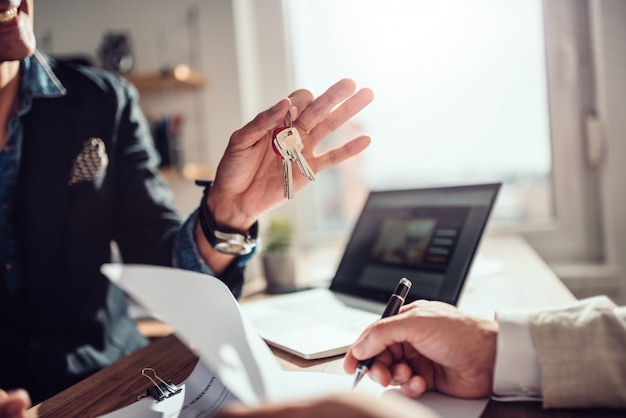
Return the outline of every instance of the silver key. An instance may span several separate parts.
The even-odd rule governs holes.
[[[281,155],[282,159],[283,171],[283,175],[284,197],[288,199],[292,199],[293,195],[293,189],[292,162],[292,156],[285,149],[281,148],[279,141],[275,137],[273,140],[275,147]]]
[[[300,153],[304,146],[298,131],[292,127],[287,129],[286,129],[277,135],[277,137],[279,144],[278,146],[285,150],[285,151],[298,166],[302,174],[311,181],[315,180],[314,174],[303,155]]]
[[[288,199],[293,199],[293,186],[292,167],[291,160],[283,157],[282,161],[283,165],[283,171],[284,179],[283,177],[284,191],[284,197]]]
[[[313,171],[308,164],[301,151],[304,147],[300,134],[295,127],[290,127],[279,132],[276,136],[275,141],[276,146],[279,150],[283,150],[286,152],[280,151],[284,158],[286,155],[292,159],[298,166],[302,174],[311,181],[315,181],[315,176]]]

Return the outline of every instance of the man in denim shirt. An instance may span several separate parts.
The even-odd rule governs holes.
[[[98,272],[101,265],[112,260],[111,242],[116,242],[123,262],[178,266],[215,275],[228,284],[236,297],[241,289],[244,263],[252,253],[258,216],[284,200],[282,163],[272,150],[272,135],[289,113],[305,144],[303,154],[315,173],[361,152],[370,142],[364,135],[320,156],[312,153],[321,140],[372,101],[372,93],[369,89],[356,90],[352,80],[341,80],[316,100],[309,91],[299,90],[281,100],[232,135],[209,192],[198,196],[200,206],[183,224],[174,208],[171,192],[157,173],[158,160],[147,123],[137,104],[137,92],[116,75],[96,69],[55,62],[35,50],[32,0],[0,0],[0,141],[0,329],[4,332],[0,349],[0,389],[26,388],[36,403],[147,344],[128,315],[124,295]],[[309,181],[294,169],[294,192],[300,189]],[[216,230],[225,233],[243,246],[223,245]],[[218,252],[209,241],[220,246]]]

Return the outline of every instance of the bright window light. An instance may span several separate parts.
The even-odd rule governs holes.
[[[552,216],[550,143],[542,7],[539,0],[286,0],[296,87],[306,87],[318,94],[341,77],[349,77],[374,91],[374,102],[336,135],[339,142],[363,132],[372,136],[373,144],[361,157],[320,175],[310,207],[318,229],[332,229],[351,222],[363,201],[366,190],[417,187],[429,185],[498,181],[505,183],[493,216],[495,221],[519,224],[547,223]]]

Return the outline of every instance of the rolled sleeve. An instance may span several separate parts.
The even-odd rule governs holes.
[[[213,272],[205,262],[200,254],[195,240],[194,233],[198,215],[198,210],[195,210],[182,225],[177,236],[174,248],[174,267],[203,273],[213,275]]]
[[[185,221],[182,225],[178,233],[175,241],[173,258],[175,267],[198,272],[214,276],[214,273],[201,256],[195,240],[195,227],[197,223],[198,213],[197,208]],[[244,279],[244,270],[247,263],[254,254],[254,250],[247,255],[236,257],[218,278],[228,286],[235,297],[240,297]]]

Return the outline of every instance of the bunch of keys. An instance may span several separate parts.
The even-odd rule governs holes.
[[[292,199],[293,195],[293,187],[292,162],[295,162],[304,176],[311,181],[315,181],[315,175],[303,156],[301,152],[304,147],[300,134],[294,126],[290,114],[288,114],[289,122],[289,127],[285,122],[285,127],[279,128],[274,131],[273,138],[273,147],[274,151],[278,156],[282,157],[284,194],[285,198]]]

